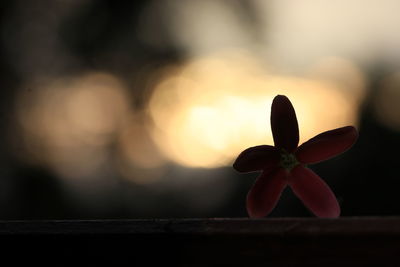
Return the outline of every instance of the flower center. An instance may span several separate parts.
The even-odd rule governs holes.
[[[299,164],[299,163],[296,158],[294,154],[290,153],[288,153],[285,151],[281,151],[280,156],[280,166],[289,171],[291,171],[295,166]]]

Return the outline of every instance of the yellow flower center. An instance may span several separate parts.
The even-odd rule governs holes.
[[[287,151],[282,150],[280,153],[280,166],[285,169],[289,171],[291,171],[295,166],[299,164],[298,160],[297,159],[294,154],[290,153],[285,152]]]

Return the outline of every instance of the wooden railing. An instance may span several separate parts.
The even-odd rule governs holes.
[[[171,266],[213,266],[218,265],[265,266],[400,266],[400,217],[375,218],[371,217],[351,217],[336,219],[298,218],[263,219],[253,220],[244,218],[185,219],[125,220],[82,220],[60,221],[0,221],[0,241],[3,261],[10,260],[14,262],[27,261],[32,264],[59,266],[79,266],[83,265],[92,266],[153,266],[153,264]]]

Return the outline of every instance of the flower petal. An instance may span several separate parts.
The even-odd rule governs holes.
[[[261,145],[259,146],[251,147],[247,149],[240,153],[240,154],[233,164],[233,168],[240,172],[248,172],[260,170],[269,169],[278,165],[279,159],[279,155],[278,151],[275,147],[267,145]]]
[[[295,111],[290,101],[286,96],[282,95],[277,95],[274,99],[272,104],[271,111],[271,125],[272,131],[275,147],[284,149],[289,153],[294,151],[297,147],[299,140],[299,135],[298,124],[296,116]]]
[[[351,147],[355,142],[357,140],[358,134],[357,130],[352,126],[348,126],[324,132],[314,137],[301,145],[296,152],[296,156],[299,161],[306,164],[316,163],[330,158],[342,153]]]
[[[254,218],[258,218],[263,217],[269,214],[273,209],[276,205],[283,190],[287,184],[287,171],[281,168],[276,169],[271,171],[264,171],[257,179],[247,196],[247,210],[250,217]]]
[[[317,217],[334,218],[339,217],[340,213],[340,208],[336,198],[334,194],[326,183],[316,174],[311,170],[301,165],[299,165],[291,171],[291,174],[288,179],[288,182],[293,191],[295,195],[297,195],[307,208],[308,207]]]

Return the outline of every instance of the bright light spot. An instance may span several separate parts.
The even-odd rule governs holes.
[[[103,73],[93,73],[79,78],[61,79],[32,86],[29,92],[23,91],[17,99],[16,110],[17,120],[22,130],[23,150],[18,155],[29,162],[48,165],[63,177],[89,177],[107,162],[107,146],[112,140],[113,136],[119,128],[129,110],[128,103],[128,96],[125,88],[117,78],[111,75]]]
[[[264,69],[253,60],[242,54],[225,55],[196,59],[172,70],[170,68],[167,77],[162,79],[154,89],[149,105],[149,112],[155,124],[153,135],[156,142],[169,158],[185,166],[198,167],[214,167],[228,165],[244,149],[250,146],[273,143],[269,122],[272,99],[278,94],[287,95],[291,100],[296,110],[300,128],[301,141],[304,141],[323,131],[351,124],[355,124],[356,120],[357,103],[355,94],[349,96],[349,92],[340,87],[340,83],[335,83],[324,80],[277,76],[265,73]]]

